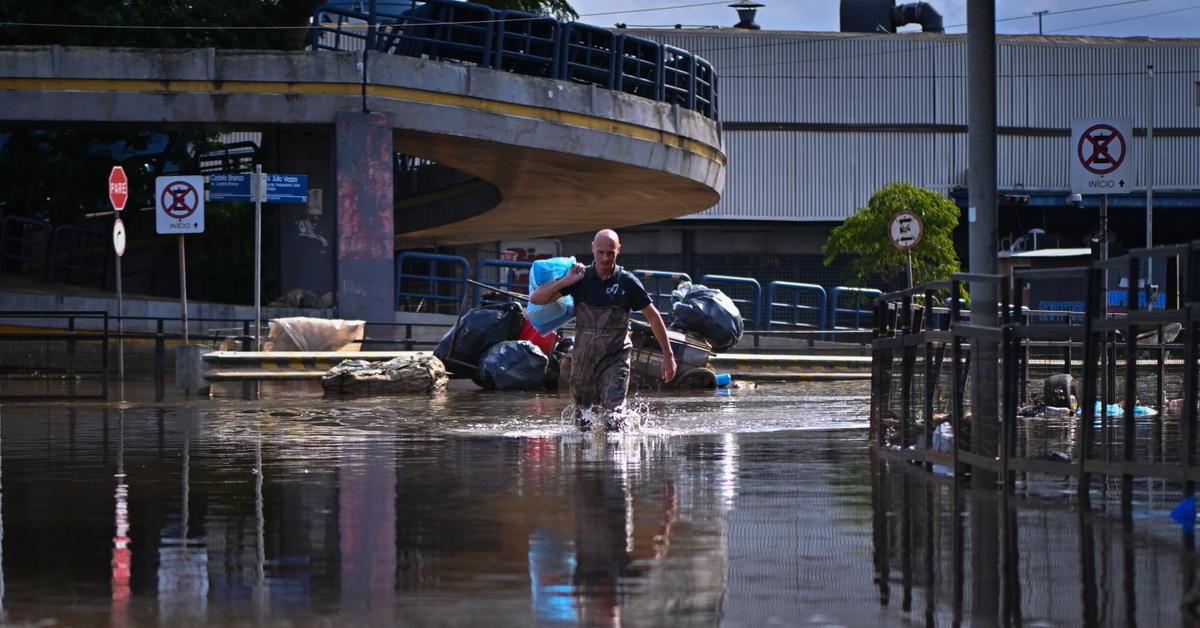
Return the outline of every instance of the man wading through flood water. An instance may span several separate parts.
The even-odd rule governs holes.
[[[539,286],[529,299],[534,304],[545,305],[565,296],[574,297],[576,320],[576,339],[571,354],[571,389],[581,429],[591,429],[581,410],[599,405],[603,408],[606,428],[614,431],[622,427],[621,413],[627,396],[630,374],[629,314],[631,310],[641,311],[663,351],[662,376],[665,383],[675,379],[676,364],[662,318],[639,279],[615,264],[621,248],[617,232],[605,228],[595,235],[592,245],[593,265],[575,264],[563,278]]]

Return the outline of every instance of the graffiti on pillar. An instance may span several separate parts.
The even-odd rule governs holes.
[[[323,205],[322,200],[322,189],[313,189],[309,195],[306,210],[302,218],[293,222],[297,229],[297,235],[302,238],[307,238],[320,243],[323,254],[329,247],[329,241],[322,232]]]

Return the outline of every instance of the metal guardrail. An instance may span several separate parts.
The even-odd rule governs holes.
[[[751,296],[747,298],[736,297],[732,294],[727,294],[739,309],[746,328],[756,330],[761,328],[760,320],[762,292],[761,286],[757,280],[750,278],[710,274],[702,276],[699,283],[712,287],[722,285],[730,287],[743,287],[750,290]]]
[[[395,259],[395,308],[401,311],[404,298],[410,298],[438,302],[459,303],[467,291],[467,281],[469,277],[469,264],[465,258],[458,256],[423,253],[405,252],[397,255]],[[423,272],[405,272],[405,263],[428,263],[428,268]],[[424,291],[405,289],[410,280],[425,284]],[[459,272],[446,275],[439,274],[439,264],[445,269],[457,270]],[[442,289],[443,285],[450,288],[449,295]]]
[[[43,344],[44,360],[39,363],[14,364],[10,362],[0,369],[0,382],[12,377],[44,380],[59,379],[66,383],[67,394],[33,394],[26,392],[10,393],[2,389],[8,387],[0,383],[0,399],[12,400],[37,399],[107,399],[110,375],[108,362],[110,335],[109,330],[110,316],[104,311],[57,312],[55,311],[0,311],[0,321],[16,319],[65,323],[65,329],[48,331],[36,328],[29,331],[6,330],[0,334],[0,343],[22,342]],[[77,348],[80,343],[94,343],[99,345],[99,363],[80,367]],[[98,378],[101,385],[100,393],[79,395],[76,386],[77,382],[90,376]],[[51,358],[51,345],[62,345],[62,362]],[[77,321],[95,321],[95,329],[78,329]]]
[[[773,281],[768,284],[766,303],[766,327],[769,329],[776,325],[794,328],[808,328],[825,329],[826,321],[827,293],[824,287],[814,284],[779,281]],[[775,319],[775,308],[781,308],[790,315],[785,319]],[[792,300],[785,302],[776,302],[776,296],[782,297],[783,293],[791,294]],[[801,303],[800,299],[806,295],[810,295],[815,298],[815,303]],[[806,321],[802,320],[805,316],[811,320]]]
[[[1014,271],[1012,277],[957,274],[950,280],[885,295],[876,304],[870,439],[877,452],[926,466],[941,465],[959,479],[970,473],[975,489],[987,486],[976,480],[994,474],[1005,497],[1013,495],[1018,478],[1041,475],[1075,478],[1070,493],[1085,514],[1096,498],[1119,501],[1122,521],[1132,529],[1135,481],[1165,480],[1179,487],[1181,499],[1193,498],[1200,473],[1197,455],[1197,416],[1200,385],[1200,243],[1133,250],[1125,256],[1080,267]],[[1017,432],[1026,419],[1031,348],[1066,349],[1060,367],[1051,359],[1041,360],[1050,373],[1081,374],[1077,388],[1069,384],[1065,394],[1078,395],[1078,413],[1064,410],[1061,451],[1047,458]],[[1068,281],[1085,289],[1083,324],[1043,322],[1024,308],[1026,286],[1044,281]],[[916,301],[931,303],[934,292],[944,291],[961,298],[963,282],[981,282],[996,292],[997,312],[995,325],[965,320],[960,299],[952,297],[949,316],[941,327],[932,326],[932,309]],[[1178,259],[1179,301],[1166,309],[1138,304],[1136,292],[1144,263],[1157,256]],[[971,362],[979,362],[983,351],[994,351],[999,369],[996,380],[974,381],[974,419],[966,420],[966,385]],[[1128,312],[1115,315],[1107,310],[1104,271],[1126,272]],[[933,435],[942,421],[948,421],[952,440],[948,448],[935,446]],[[1119,478],[1120,492],[1095,491],[1094,476]],[[1163,440],[1166,420],[1178,424],[1178,436]],[[1163,371],[1168,360],[1180,373],[1169,381]],[[900,357],[899,387],[895,386],[895,358]],[[966,357],[968,340],[979,348]],[[996,409],[978,406],[986,400],[997,403]],[[1082,353],[1080,361],[1071,360],[1071,349]],[[944,415],[935,408],[950,398]],[[899,411],[892,405],[898,388]],[[1168,404],[1167,388],[1177,396]]]
[[[110,375],[109,351],[118,340],[153,341],[153,358],[150,364],[155,386],[155,399],[162,400],[165,396],[168,363],[167,344],[182,341],[182,318],[175,317],[126,316],[121,320],[102,311],[64,311],[0,310],[0,323],[11,321],[18,325],[0,326],[0,344],[23,342],[62,346],[62,351],[52,356],[47,354],[42,362],[14,362],[8,353],[0,362],[0,399],[107,399]],[[188,317],[188,327],[201,327],[191,330],[190,337],[195,344],[206,344],[215,349],[229,349],[246,352],[252,351],[254,346],[253,319],[200,317]],[[414,332],[423,329],[446,330],[446,323],[418,323],[366,322],[362,346],[362,351],[431,350],[440,341],[419,339]],[[100,377],[103,387],[98,394],[6,394],[5,378],[15,375],[24,380],[63,380],[73,392],[76,381],[88,377]],[[90,342],[99,344],[99,366],[80,365],[77,345]],[[118,333],[113,323],[123,321],[124,333]]]
[[[868,306],[874,298],[882,294],[879,290],[841,286],[833,288],[832,296],[828,296],[825,288],[816,284],[781,281],[770,282],[764,302],[760,283],[753,278],[710,274],[702,277],[699,283],[722,287],[738,307],[748,331],[767,332],[775,325],[792,329],[841,330],[849,329],[870,330],[873,310]],[[507,260],[481,260],[475,266],[473,276],[467,259],[457,256],[405,252],[398,255],[396,262],[396,308],[403,309],[405,299],[446,303],[457,302],[465,294],[467,278],[512,292],[523,293],[527,291],[527,279],[520,276],[533,266],[530,262]],[[641,280],[656,307],[665,315],[670,316],[673,303],[673,291],[681,281],[693,281],[688,273],[643,269],[629,271]],[[494,301],[481,290],[475,292],[471,303],[475,306]],[[428,263],[423,270],[415,270],[409,267],[419,263]],[[782,310],[786,315],[776,318],[777,310]],[[941,316],[945,310],[935,310],[935,316]],[[790,300],[782,300],[785,294],[791,296]],[[840,307],[834,298],[843,300]],[[852,296],[853,302],[843,303]]]
[[[643,284],[656,308],[665,315],[670,315],[672,311],[673,297],[673,290],[683,281],[691,282],[691,277],[686,273],[641,269],[636,269],[631,271]]]
[[[461,62],[522,74],[595,85],[677,105],[717,121],[716,77],[712,64],[694,53],[637,36],[577,22],[563,22],[550,17],[511,10],[498,10],[479,4],[449,0],[380,1],[372,3],[357,1],[333,1],[320,6],[313,12],[310,46],[312,50],[367,51]]]
[[[829,298],[830,305],[829,324],[830,329],[839,329],[840,315],[845,315],[853,321],[852,328],[863,328],[863,320],[869,320],[873,313],[872,302],[883,294],[880,290],[865,288],[838,286],[833,289]],[[852,295],[854,299],[852,307],[841,307],[843,295]]]
[[[523,294],[528,292],[529,279],[528,275],[532,266],[532,262],[509,260],[480,260],[476,266],[474,276],[476,282],[493,286],[509,291]],[[475,308],[485,303],[511,302],[512,298],[499,293],[491,293],[486,296],[482,290],[474,290],[473,304]],[[487,269],[495,269],[495,277],[487,277]],[[499,294],[501,298],[494,297],[495,294]]]
[[[50,275],[50,251],[52,246],[53,232],[50,225],[45,221],[7,215],[0,223],[0,272],[11,272],[44,280]]]
[[[98,288],[104,288],[107,282],[110,259],[112,255],[111,236],[109,232],[66,225],[55,227],[50,257],[54,280],[79,285],[94,285]]]

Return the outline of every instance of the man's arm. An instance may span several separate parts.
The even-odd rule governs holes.
[[[543,284],[536,289],[530,297],[530,303],[538,305],[546,305],[558,299],[563,291],[582,280],[586,271],[586,266],[577,262],[568,271],[566,275],[554,281]]]
[[[665,326],[660,314],[652,302],[640,311],[650,325],[663,354],[662,369],[662,375],[664,382],[669,382],[674,379],[676,372],[676,364]]]

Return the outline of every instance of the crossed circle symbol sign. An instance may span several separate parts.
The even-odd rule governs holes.
[[[1090,127],[1081,135],[1077,147],[1077,153],[1080,162],[1086,170],[1095,174],[1102,175],[1115,171],[1125,159],[1126,149],[1125,139],[1118,130],[1108,124],[1098,124]],[[1089,154],[1085,156],[1085,147],[1089,148]]]
[[[160,204],[167,215],[176,219],[186,219],[196,211],[199,201],[199,196],[195,188],[189,183],[185,181],[175,181],[164,187],[160,200]]]

